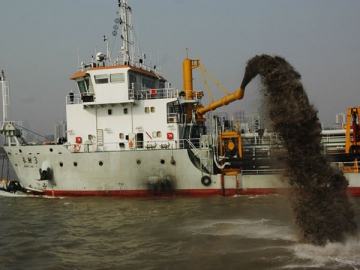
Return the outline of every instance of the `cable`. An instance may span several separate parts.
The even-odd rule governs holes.
[[[20,126],[14,123],[13,124],[13,125],[19,128],[23,129],[32,133],[43,138],[47,140],[52,141],[52,140],[42,135],[30,130]]]

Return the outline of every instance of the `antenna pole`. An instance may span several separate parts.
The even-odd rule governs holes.
[[[135,52],[133,36],[132,14],[132,11],[130,6],[128,6],[127,2],[128,1],[124,0],[121,4],[119,1],[120,9],[120,18],[121,18],[120,22],[122,25],[122,37],[123,41],[122,50],[121,52],[123,56],[123,60],[124,64],[129,64],[134,65],[135,57]]]
[[[106,57],[107,65],[109,66],[111,62],[110,53],[109,46],[109,42],[107,37],[105,36],[104,35],[104,40],[106,43]]]
[[[3,108],[3,125],[6,121],[8,116],[8,106],[10,105],[10,101],[9,90],[10,92],[9,82],[5,80],[5,77],[4,72],[2,69],[0,78],[2,90]]]

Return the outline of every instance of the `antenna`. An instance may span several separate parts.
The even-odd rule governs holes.
[[[106,57],[107,65],[110,65],[111,61],[110,55],[109,44],[108,39],[104,34],[104,42],[106,42]]]
[[[122,33],[121,37],[123,41],[121,49],[121,53],[123,58],[123,63],[125,64],[129,64],[134,65],[135,63],[135,54],[133,34],[132,15],[132,10],[130,6],[128,6],[127,1],[123,0],[123,2],[118,1],[120,9],[120,18],[116,18],[115,21],[116,25],[114,25],[114,31],[111,33],[115,36],[117,35],[117,31],[116,31],[118,28],[117,24],[120,24],[122,28]]]

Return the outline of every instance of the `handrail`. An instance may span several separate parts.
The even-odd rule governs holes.
[[[129,147],[129,141],[119,142],[110,142],[102,144],[99,149],[97,143],[89,144],[90,145],[81,144],[80,151],[76,152],[82,152],[88,145],[89,147],[94,146],[98,149],[93,149],[89,152],[117,151],[136,151],[159,150],[167,150],[190,149],[198,149],[194,144],[200,145],[200,138],[194,138],[190,139],[171,140],[147,141],[136,141],[134,148]],[[69,149],[73,149],[75,145],[80,145],[75,143],[70,144],[68,143],[63,145]],[[142,147],[136,147],[136,145],[142,145]],[[119,146],[122,145],[123,147]]]

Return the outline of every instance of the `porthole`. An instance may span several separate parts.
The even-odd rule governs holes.
[[[160,162],[161,164],[165,164],[165,160],[163,159],[161,159]]]
[[[72,164],[76,167],[78,164],[79,163],[75,162]]]
[[[61,162],[59,163],[60,167],[63,167],[63,162]]]
[[[136,162],[139,166],[141,164],[141,160],[137,159]]]
[[[53,150],[54,149],[50,148],[50,152],[53,152]]]
[[[103,162],[101,161],[99,161],[99,165],[102,166],[103,166]]]
[[[22,153],[22,151],[23,150],[19,149],[19,152]]]

